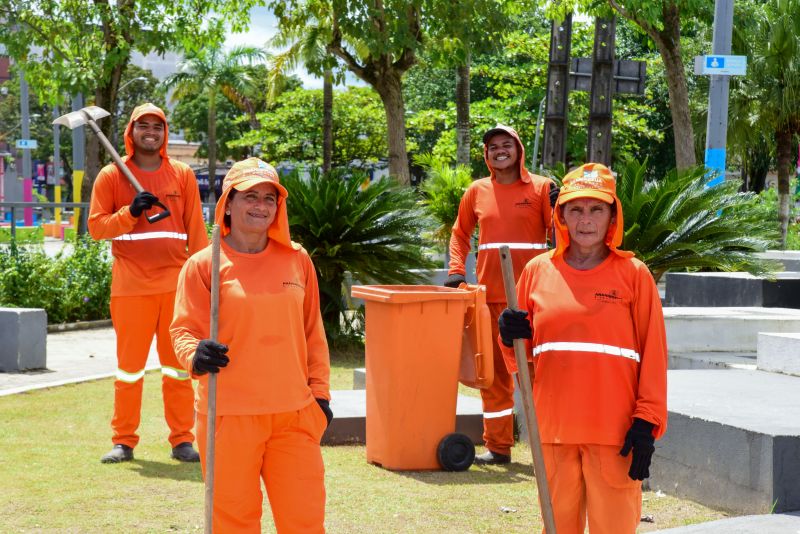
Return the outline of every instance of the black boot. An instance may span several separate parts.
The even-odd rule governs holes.
[[[179,444],[172,449],[171,458],[184,462],[200,462],[200,455],[194,449],[191,443],[188,442],[184,442]]]
[[[117,463],[134,460],[133,450],[131,447],[121,444],[115,444],[111,451],[104,455],[101,459],[101,463]]]
[[[506,464],[510,463],[511,459],[510,455],[507,455],[494,452],[488,449],[486,452],[482,454],[475,457],[474,462],[477,465],[493,465]]]

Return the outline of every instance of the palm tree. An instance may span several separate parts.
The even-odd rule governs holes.
[[[218,93],[222,93],[236,104],[238,98],[245,94],[251,84],[249,68],[251,64],[264,58],[266,52],[256,47],[242,46],[231,49],[228,53],[218,48],[206,48],[191,54],[180,63],[178,72],[167,77],[162,84],[168,90],[173,89],[172,100],[178,100],[204,92],[208,95],[208,166],[211,201],[215,200],[215,186],[217,151],[216,128],[216,98]]]
[[[773,227],[764,223],[763,214],[759,207],[759,198],[752,193],[739,193],[740,181],[730,180],[711,188],[706,187],[705,168],[701,166],[682,171],[672,170],[658,180],[645,181],[647,162],[628,161],[617,169],[617,193],[622,203],[625,231],[622,248],[633,251],[648,266],[657,282],[665,272],[672,270],[703,269],[730,271],[746,271],[758,275],[780,269],[775,263],[756,258],[754,253],[763,251],[777,243],[778,234]]]
[[[414,162],[426,171],[426,178],[420,185],[420,189],[423,194],[421,204],[425,207],[426,211],[438,225],[433,234],[434,240],[446,249],[450,239],[451,231],[457,217],[461,198],[472,182],[470,166],[458,164],[452,168],[447,162],[430,154],[421,154],[414,157]]]
[[[361,283],[402,284],[418,283],[424,279],[424,274],[411,269],[431,269],[437,267],[433,261],[424,256],[423,249],[427,243],[421,237],[429,223],[418,205],[415,192],[411,188],[399,186],[393,179],[376,180],[362,191],[362,185],[367,178],[365,174],[338,169],[326,174],[320,174],[317,168],[312,168],[310,179],[304,179],[296,172],[282,178],[282,182],[291,193],[288,203],[289,220],[293,238],[304,246],[313,260],[318,275],[322,315],[328,336],[335,339],[342,328],[340,318],[344,308],[345,273],[350,272],[353,278]]]
[[[323,174],[331,171],[333,152],[333,87],[335,80],[334,69],[338,64],[336,58],[326,50],[327,44],[332,38],[332,22],[329,11],[322,9],[311,15],[302,25],[297,22],[282,24],[279,32],[270,40],[269,45],[279,48],[288,47],[284,51],[272,56],[270,64],[268,104],[273,104],[281,91],[287,72],[292,70],[301,62],[309,72],[323,76]]]
[[[791,194],[790,187],[793,166],[793,138],[800,133],[800,16],[800,0],[771,0],[752,11],[752,32],[745,41],[749,44],[748,56],[752,58],[747,76],[742,82],[742,93],[750,97],[755,112],[754,127],[771,131],[774,137],[778,171],[779,215],[781,238],[781,245],[785,246],[788,226]]]

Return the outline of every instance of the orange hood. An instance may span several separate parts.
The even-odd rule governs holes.
[[[233,165],[224,178],[222,186],[222,193],[216,205],[215,212],[215,223],[220,225],[222,237],[230,233],[230,229],[224,222],[226,203],[231,190],[245,191],[259,183],[268,183],[274,186],[278,192],[276,217],[268,229],[268,238],[284,246],[296,249],[290,239],[287,205],[288,192],[280,183],[278,174],[274,167],[255,157],[250,157]]]
[[[495,172],[488,159],[488,148],[486,142],[492,136],[499,133],[505,133],[513,137],[517,144],[519,155],[518,161],[520,177],[523,182],[527,183],[531,183],[531,175],[524,165],[525,159],[525,150],[517,132],[513,128],[499,124],[486,132],[483,137],[484,141],[483,153],[485,162],[490,172],[490,179],[495,180]]]
[[[633,252],[617,249],[622,243],[624,232],[624,226],[622,205],[616,193],[616,181],[614,176],[608,168],[601,164],[587,163],[565,175],[553,213],[554,225],[556,236],[556,247],[550,256],[555,257],[564,253],[570,242],[570,238],[567,226],[561,215],[561,206],[573,200],[580,198],[593,198],[615,204],[616,208],[615,219],[609,226],[605,239],[605,243],[611,251],[622,257],[626,258],[634,256]]]
[[[126,153],[128,158],[132,157],[134,153],[134,146],[132,134],[133,123],[144,115],[154,115],[160,118],[164,124],[164,141],[160,149],[160,154],[163,159],[167,159],[168,131],[168,126],[165,114],[162,109],[151,103],[145,103],[135,108],[127,125],[124,134],[124,138]]]

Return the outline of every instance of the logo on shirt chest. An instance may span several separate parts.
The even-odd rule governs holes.
[[[514,206],[515,208],[532,209],[534,208],[534,205],[529,198],[525,198],[524,199],[515,203]]]
[[[611,290],[599,291],[595,292],[594,297],[597,301],[601,302],[610,303],[619,303],[623,301],[622,297],[618,295],[618,291],[615,289],[609,289]]]

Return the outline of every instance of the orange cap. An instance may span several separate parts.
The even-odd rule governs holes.
[[[287,191],[279,182],[279,177],[275,168],[269,164],[255,157],[251,157],[242,161],[236,162],[227,173],[222,184],[222,192],[224,193],[232,187],[238,191],[245,191],[260,183],[268,183],[274,186],[281,197],[285,198],[289,195]]]
[[[567,173],[564,177],[558,200],[559,206],[578,198],[594,198],[610,204],[615,203],[616,195],[616,181],[614,175],[606,166],[596,163],[587,163]]]

